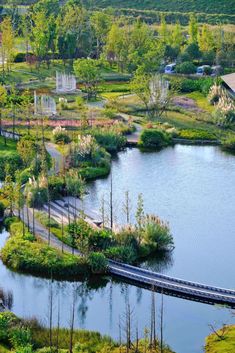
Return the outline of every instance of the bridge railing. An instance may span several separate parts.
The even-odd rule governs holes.
[[[206,300],[210,299],[215,301],[222,302],[226,304],[235,304],[235,297],[233,298],[229,296],[227,296],[223,294],[217,294],[209,292],[207,292],[197,288],[191,288],[178,285],[180,284],[168,283],[164,282],[160,280],[156,279],[147,278],[142,275],[138,274],[134,274],[130,272],[123,272],[123,270],[115,268],[116,269],[112,269],[112,273],[140,282],[144,283],[165,289],[187,295],[186,294],[202,298],[202,299]]]
[[[205,289],[216,292],[221,293],[223,293],[235,296],[235,290],[226,289],[218,287],[210,286],[202,284],[195,282],[188,281],[172,277],[154,272],[155,271],[148,270],[138,267],[133,266],[123,263],[112,260],[109,260],[109,263],[117,266],[132,270],[132,271],[149,274],[150,275],[157,279],[164,279],[175,283],[182,284],[197,288]]]

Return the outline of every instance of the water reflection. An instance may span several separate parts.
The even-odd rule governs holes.
[[[0,289],[0,311],[3,310],[11,310],[13,306],[13,295],[12,291],[6,291],[1,288]]]

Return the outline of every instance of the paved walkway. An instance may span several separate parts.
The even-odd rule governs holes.
[[[74,248],[74,253],[72,247],[63,243],[63,242],[58,239],[55,235],[51,233],[50,236],[50,246],[51,246],[61,251],[63,247],[64,252],[72,253],[72,252],[76,255],[81,255],[79,251],[75,249]],[[49,234],[48,229],[44,226],[36,219],[35,220],[34,225],[35,233],[36,237],[48,243]],[[29,227],[31,232],[33,232],[33,211],[30,207],[28,212],[29,216]],[[27,210],[26,205],[21,212],[21,219],[25,218],[24,219],[26,226],[27,224],[28,219],[27,216]]]

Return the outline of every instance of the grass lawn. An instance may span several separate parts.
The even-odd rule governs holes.
[[[202,93],[196,91],[183,95],[185,96],[192,99],[197,103],[198,107],[210,113],[212,113],[214,110],[214,106],[210,104],[209,103],[207,99]]]
[[[17,142],[13,141],[15,140],[8,139],[5,141],[7,141],[7,145],[5,145],[4,138],[0,136],[0,151],[1,157],[8,157],[8,156],[17,154],[16,147]]]
[[[213,334],[207,337],[206,340],[205,353],[234,353],[235,351],[235,327],[234,325],[229,327],[225,334],[225,339],[221,340],[219,340],[217,336]]]

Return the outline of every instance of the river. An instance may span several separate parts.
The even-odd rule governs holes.
[[[159,152],[143,153],[136,149],[128,149],[118,154],[112,165],[114,204],[116,222],[124,222],[122,207],[125,191],[129,190],[132,206],[132,214],[134,218],[137,197],[140,191],[143,195],[146,212],[155,213],[169,222],[175,241],[175,249],[171,257],[164,261],[151,260],[141,265],[182,278],[228,288],[235,288],[235,278],[234,274],[235,262],[234,252],[235,248],[235,157],[223,152],[217,147],[205,147],[177,145],[173,148],[168,148]],[[100,331],[117,339],[119,317],[123,317],[125,310],[125,304],[129,299],[133,312],[133,332],[137,323],[142,334],[145,326],[149,326],[151,295],[149,291],[132,286],[114,282],[107,278],[100,284],[53,282],[54,310],[56,317],[57,299],[60,298],[61,308],[61,323],[64,327],[69,325],[70,310],[74,288],[77,292],[76,315],[76,327]],[[210,333],[208,324],[212,323],[219,327],[224,323],[230,323],[234,321],[229,310],[213,306],[188,301],[164,295],[164,336],[167,343],[178,353],[199,353],[203,351],[204,337]],[[26,317],[35,316],[48,325],[48,309],[50,281],[14,273],[1,264],[0,271],[0,287],[7,291],[12,291],[13,301],[12,309],[17,315]],[[99,209],[102,196],[108,201],[110,186],[110,177],[93,182],[89,186],[89,194],[84,201],[94,209]],[[157,325],[159,331],[159,317],[160,295],[157,295],[157,304],[158,316]],[[4,231],[0,239],[3,243],[7,235]]]

